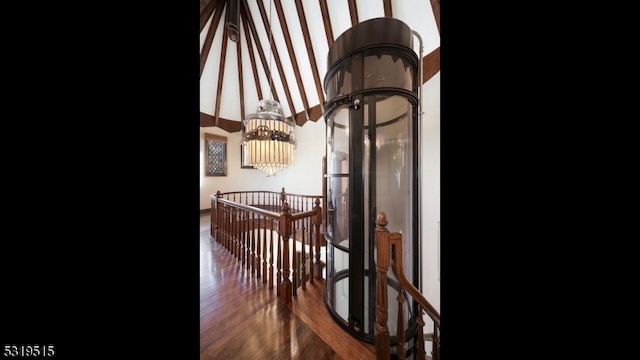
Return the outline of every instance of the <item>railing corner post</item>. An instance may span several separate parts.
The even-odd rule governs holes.
[[[282,278],[279,285],[281,289],[281,300],[286,304],[290,304],[292,301],[292,281],[289,279],[290,269],[289,239],[292,232],[292,216],[290,212],[289,204],[285,201],[283,204],[283,211],[280,218],[279,225],[279,233],[282,243]],[[284,187],[283,189],[283,195],[284,193]]]

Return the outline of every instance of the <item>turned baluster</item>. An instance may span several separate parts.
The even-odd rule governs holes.
[[[387,278],[387,273],[390,264],[389,233],[386,227],[388,223],[385,213],[382,212],[377,215],[376,221],[375,238],[377,254],[376,259],[376,270],[377,274],[376,281],[376,309],[375,332],[375,343],[377,359],[390,359],[390,337],[387,323],[388,317]]]
[[[285,201],[283,204],[283,211],[280,218],[279,225],[279,232],[282,248],[281,255],[282,253],[282,278],[280,283],[281,293],[281,299],[286,305],[292,302],[292,284],[289,278],[290,272],[289,239],[292,233],[292,216],[290,212],[289,204]],[[283,189],[282,196],[284,196],[284,187]]]
[[[320,199],[316,198],[314,209],[316,213],[313,217],[312,222],[314,230],[314,239],[315,255],[309,257],[315,257],[314,261],[314,265],[310,269],[310,282],[313,283],[314,271],[318,279],[322,278],[321,277],[321,260],[320,247],[321,237],[320,228],[322,224],[322,209],[320,206]]]

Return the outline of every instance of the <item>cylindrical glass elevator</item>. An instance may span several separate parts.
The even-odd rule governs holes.
[[[383,212],[387,215],[389,232],[402,232],[404,274],[419,289],[418,200],[418,83],[418,57],[413,48],[412,31],[405,23],[393,18],[376,18],[357,24],[338,37],[328,52],[328,70],[324,80],[327,101],[324,110],[326,125],[326,188],[327,222],[325,236],[327,243],[327,274],[324,301],[333,318],[348,332],[357,338],[370,342],[374,341],[376,268],[375,263],[375,220],[378,213]],[[398,295],[396,278],[390,269],[388,275],[389,329],[393,344],[397,333]],[[403,293],[404,326],[409,344],[416,332],[416,305],[408,294]]]

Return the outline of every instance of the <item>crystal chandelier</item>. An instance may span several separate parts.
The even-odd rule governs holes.
[[[245,148],[244,154],[246,163],[264,172],[268,177],[273,176],[279,171],[293,164],[294,162],[294,151],[296,147],[295,132],[295,122],[291,119],[285,119],[281,105],[275,100],[260,100],[256,113],[248,115],[244,120],[243,124],[242,137]]]

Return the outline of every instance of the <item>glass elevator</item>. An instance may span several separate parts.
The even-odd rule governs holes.
[[[413,46],[412,31],[406,24],[395,18],[375,18],[360,23],[341,34],[332,45],[328,54],[328,69],[324,81],[327,100],[324,110],[326,125],[326,159],[325,190],[327,213],[325,237],[327,244],[327,274],[324,301],[333,318],[348,332],[359,339],[370,342],[374,341],[376,268],[375,259],[375,222],[378,212],[387,214],[389,232],[402,232],[404,273],[416,288],[420,288],[418,207],[418,120],[419,60]],[[399,311],[404,312],[407,343],[415,336],[416,305],[407,293],[401,294],[405,299],[402,309],[398,309],[396,278],[390,269],[388,275],[389,330],[393,343],[397,328],[395,320]]]

